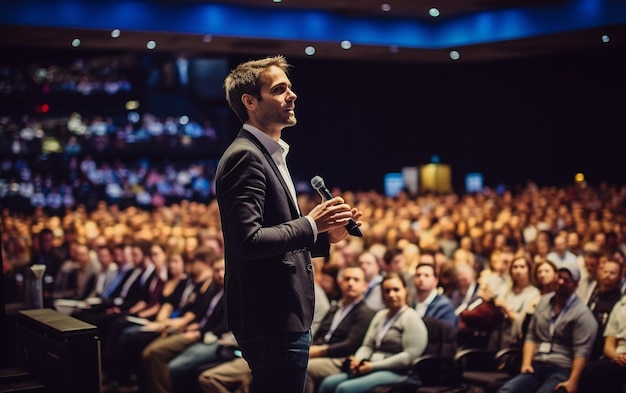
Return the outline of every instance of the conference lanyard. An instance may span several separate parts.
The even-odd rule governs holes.
[[[565,304],[565,305],[558,315],[554,315],[554,306],[552,306],[550,314],[550,325],[549,327],[551,342],[554,335],[556,325],[559,323],[563,316],[572,304],[576,297],[573,293],[568,299]]]
[[[328,331],[324,337],[324,341],[327,343],[329,342],[334,332],[338,326],[348,313],[352,310],[356,303],[352,303],[344,307],[344,306],[339,307],[335,313],[331,322],[331,325]]]
[[[383,338],[387,332],[393,324],[408,307],[407,305],[404,305],[395,315],[383,323],[383,324],[378,331],[375,338],[376,348],[380,348],[381,344],[382,344]]]

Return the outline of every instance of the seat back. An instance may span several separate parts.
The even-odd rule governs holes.
[[[428,331],[428,344],[423,355],[431,355],[439,357],[453,358],[457,350],[457,335],[458,329],[450,324],[433,317],[425,317],[423,319]]]

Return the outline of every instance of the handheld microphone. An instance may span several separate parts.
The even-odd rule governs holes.
[[[310,182],[312,186],[321,196],[327,200],[333,199],[333,196],[325,185],[324,180],[319,176],[314,176]],[[349,234],[353,236],[362,237],[362,233],[359,228],[356,222],[351,218],[345,226]]]

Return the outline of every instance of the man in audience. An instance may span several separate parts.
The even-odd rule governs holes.
[[[375,311],[369,308],[363,301],[367,286],[363,269],[355,266],[348,266],[339,272],[337,280],[342,294],[341,300],[327,314],[321,323],[317,333],[313,338],[310,354],[305,391],[309,393],[314,393],[316,388],[324,377],[340,372],[343,361],[346,357],[354,353],[361,344]]]
[[[626,385],[626,297],[622,297],[616,304],[610,314],[604,333],[604,356],[598,360],[589,364],[583,372],[578,388],[578,393],[594,393],[599,391],[608,392],[623,392]]]
[[[97,255],[97,259],[101,267],[101,269],[96,278],[94,292],[90,295],[94,296],[101,297],[104,293],[114,281],[119,269],[118,265],[114,262],[112,249],[107,246],[101,246],[96,251]]]
[[[454,307],[449,299],[444,295],[439,294],[437,288],[438,284],[437,273],[434,265],[427,263],[417,265],[413,280],[414,287],[416,291],[416,298],[410,299],[418,313],[422,317],[429,317],[436,318],[456,327],[458,322]]]
[[[462,311],[466,309],[469,304],[478,298],[477,291],[478,293],[478,283],[476,279],[476,272],[474,268],[468,264],[457,264],[455,267],[456,289],[452,292],[450,300],[455,308],[455,314],[458,316]]]
[[[55,298],[60,298],[81,300],[85,299],[92,293],[95,288],[97,274],[99,273],[96,266],[92,262],[89,256],[89,251],[87,246],[83,244],[75,244],[71,247],[74,261],[67,261],[67,265],[64,265],[59,273],[60,279],[56,284],[63,284],[58,287],[54,294]]]
[[[604,342],[603,335],[605,327],[612,309],[622,296],[620,288],[623,266],[613,259],[608,259],[602,263],[598,273],[598,283],[588,301],[588,306],[596,318],[599,327],[592,354],[590,360],[596,360],[602,355]]]
[[[571,252],[567,249],[567,241],[564,235],[559,235],[554,238],[553,247],[553,251],[549,252],[546,258],[551,261],[557,265],[557,267],[566,262],[570,262],[577,263],[577,259],[576,255]]]
[[[380,262],[378,257],[373,253],[369,251],[365,251],[358,256],[357,261],[365,273],[365,277],[367,284],[367,288],[364,297],[365,304],[372,310],[377,311],[385,307],[383,302],[381,290],[379,285],[382,280],[382,276],[380,272]]]
[[[583,268],[581,272],[581,279],[577,291],[578,296],[584,301],[588,302],[590,297],[594,290],[597,284],[597,277],[600,258],[601,254],[600,249],[594,242],[587,242],[583,249]]]
[[[563,262],[558,269],[557,285],[554,294],[543,296],[537,305],[530,323],[523,347],[521,372],[502,387],[498,393],[515,393],[548,392],[556,391],[561,388],[568,393],[576,392],[579,379],[590,355],[597,332],[597,324],[590,310],[575,292],[581,275],[577,262]]]

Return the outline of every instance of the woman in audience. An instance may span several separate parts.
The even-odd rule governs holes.
[[[539,290],[540,294],[543,295],[554,291],[556,286],[556,265],[552,262],[548,260],[544,260],[535,264],[533,277],[536,285]]]
[[[506,292],[495,299],[496,306],[498,306],[505,317],[500,326],[491,333],[490,341],[488,345],[488,349],[494,350],[516,346],[520,346],[524,335],[523,326],[527,311],[531,302],[535,301],[540,294],[539,290],[532,284],[531,279],[532,263],[525,257],[519,256],[510,264],[510,270],[511,284]]]
[[[375,315],[370,324],[362,345],[353,356],[349,357],[344,364],[344,372],[325,378],[319,388],[317,393],[362,393],[369,392],[374,386],[392,384],[404,381],[408,378],[407,372],[413,361],[423,353],[428,342],[428,332],[426,326],[415,310],[407,306],[407,287],[402,275],[391,271],[382,279],[381,287],[386,308],[381,310]]]

